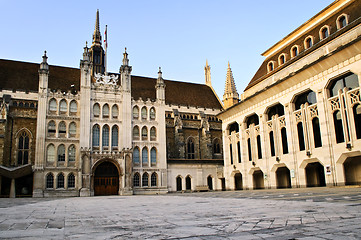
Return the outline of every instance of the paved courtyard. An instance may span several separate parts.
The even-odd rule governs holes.
[[[208,239],[342,239],[361,239],[361,188],[319,188],[221,192],[171,194],[160,196],[120,196],[50,199],[0,199],[0,238],[5,239]]]

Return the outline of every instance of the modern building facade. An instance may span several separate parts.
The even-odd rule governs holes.
[[[118,73],[107,73],[105,65],[105,52],[102,45],[99,23],[99,12],[97,12],[96,23],[91,47],[85,46],[79,69],[49,65],[45,52],[41,64],[30,63],[7,60],[0,60],[0,191],[2,196],[32,196],[36,197],[144,194],[159,194],[175,191],[220,190],[223,170],[221,121],[215,116],[222,110],[222,105],[212,88],[208,63],[205,69],[206,85],[164,80],[159,67],[158,79],[131,75],[132,67],[126,50]]]
[[[233,104],[225,106],[226,110],[217,116],[222,119],[224,151],[224,174],[227,189],[251,189],[349,185],[361,183],[361,101],[360,97],[361,75],[361,2],[352,0],[337,0],[264,52],[265,60],[249,83],[245,90]],[[225,96],[238,96],[231,83],[225,92]]]

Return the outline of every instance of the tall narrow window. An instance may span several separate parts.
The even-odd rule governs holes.
[[[55,99],[51,99],[49,102],[49,111],[54,112],[56,112],[57,108],[57,103]]]
[[[133,186],[135,187],[139,187],[140,185],[140,177],[139,173],[135,173],[133,179]]]
[[[55,148],[53,144],[49,144],[51,145],[48,145],[47,150],[47,162],[52,163],[55,161]]]
[[[287,154],[288,152],[288,147],[287,134],[286,129],[284,126],[281,130],[281,134],[282,146],[283,154]]]
[[[233,164],[233,155],[232,144],[230,144],[230,160],[232,166]]]
[[[60,136],[64,137],[66,133],[66,125],[64,121],[62,121],[59,123],[58,130],[59,136]]]
[[[147,140],[148,138],[148,131],[146,126],[145,125],[142,129],[142,140]]]
[[[219,139],[215,139],[213,143],[213,153],[216,154],[220,154],[221,152],[220,148],[220,144]]]
[[[139,127],[137,126],[136,125],[133,129],[133,137],[135,140],[139,140]]]
[[[155,109],[153,106],[150,110],[150,118],[151,120],[155,120],[156,115],[155,114]]]
[[[70,173],[68,176],[68,182],[67,180],[68,184],[68,188],[75,188],[75,177],[73,173]]]
[[[143,166],[149,165],[148,164],[148,150],[145,146],[142,150],[142,162]]]
[[[297,125],[298,136],[299,146],[299,150],[301,151],[305,150],[305,142],[304,137],[303,126],[302,122],[299,122]]]
[[[141,110],[141,118],[144,120],[148,119],[147,118],[147,108],[145,107],[144,106]]]
[[[261,138],[259,134],[257,137],[257,145],[258,155],[258,159],[262,159],[262,151],[261,142]]]
[[[93,116],[95,117],[99,117],[100,113],[100,106],[97,102],[95,105],[94,103],[93,110]]]
[[[249,161],[252,161],[252,154],[251,143],[251,139],[249,138],[247,139],[248,151],[248,155]]]
[[[103,115],[103,118],[109,118],[109,105],[108,104],[104,104],[103,107],[102,111]]]
[[[102,131],[102,144],[103,148],[105,148],[109,147],[109,127],[108,125],[104,125]]]
[[[68,161],[70,162],[74,162],[76,159],[76,149],[74,145],[70,145],[68,149]]]
[[[57,161],[60,162],[64,162],[65,160],[65,146],[62,144],[58,146],[57,157]]]
[[[312,119],[312,123],[313,131],[314,140],[315,148],[322,147],[321,133],[320,130],[319,119],[316,117]]]
[[[153,126],[150,130],[150,139],[151,141],[155,141],[156,139],[156,128],[154,127]]]
[[[274,134],[272,130],[269,134],[270,142],[270,144],[271,156],[275,156],[275,147],[274,138]]]
[[[67,111],[67,104],[66,100],[62,99],[60,102],[60,109],[59,107],[60,113],[66,113]]]
[[[153,187],[157,186],[157,175],[154,171],[154,173],[152,173],[151,178],[151,186]]]
[[[279,58],[279,65],[281,65],[285,63],[285,56],[283,53]]]
[[[115,103],[112,107],[112,118],[118,118],[119,112],[118,107]]]
[[[157,161],[157,153],[155,148],[154,146],[151,150],[151,163],[152,165],[156,165]]]
[[[18,152],[17,161],[18,165],[23,165],[28,164],[29,158],[29,137],[25,131],[23,131],[18,139]]]
[[[136,105],[134,108],[133,106],[133,119],[138,119],[139,117],[139,109]]]
[[[49,122],[48,125],[48,135],[50,136],[54,136],[56,132],[56,125],[54,121],[53,120]]]
[[[148,173],[144,173],[142,177],[142,186],[144,187],[148,187],[149,185],[149,177]]]
[[[358,104],[353,107],[353,110],[354,120],[356,131],[356,135],[357,139],[361,139],[361,104]]]
[[[92,146],[95,147],[99,147],[100,137],[100,129],[99,125],[95,125],[93,126],[92,135]]]
[[[70,113],[74,115],[77,113],[77,102],[74,100],[73,99],[70,103]]]
[[[237,144],[238,158],[238,163],[241,163],[242,161],[241,156],[241,152],[240,141],[238,141]]]
[[[74,137],[76,134],[76,126],[75,122],[73,122],[69,124],[69,135],[70,137]]]
[[[269,62],[268,65],[268,72],[275,70],[274,69],[274,63],[273,62]]]
[[[49,189],[53,189],[54,187],[54,177],[52,173],[48,173],[46,177],[46,188]]]
[[[57,188],[64,188],[64,177],[63,173],[60,173],[57,177]]]
[[[195,157],[195,153],[194,142],[192,138],[190,138],[187,143],[187,158],[190,159],[194,159]]]
[[[342,121],[341,112],[339,111],[335,111],[333,115],[334,121],[334,125],[336,137],[336,141],[337,143],[341,143],[345,141],[344,138],[343,128]]]
[[[111,143],[112,147],[118,147],[118,128],[115,124],[112,128],[112,138]]]
[[[136,166],[137,165],[140,163],[140,155],[139,148],[136,147],[133,151],[133,162]]]

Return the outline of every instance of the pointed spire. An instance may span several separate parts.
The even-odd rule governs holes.
[[[225,106],[225,108],[227,108],[237,103],[239,98],[238,92],[237,92],[234,80],[232,71],[230,67],[230,63],[228,62],[227,76],[226,79],[225,89],[223,97],[223,101]]]
[[[207,86],[211,87],[211,79],[210,66],[208,65],[208,61],[206,58],[206,66],[204,67],[205,73],[205,82]]]
[[[161,67],[159,67],[158,76],[158,78],[155,86],[156,90],[156,96],[157,100],[164,101],[165,99],[165,87],[164,78],[163,80],[162,74]]]
[[[159,67],[158,75],[158,79],[162,79],[162,74],[161,67]]]
[[[98,44],[96,45],[101,45],[101,36],[100,32],[99,15],[99,9],[97,9],[96,17],[95,28],[93,35],[93,43],[92,43],[93,45]]]

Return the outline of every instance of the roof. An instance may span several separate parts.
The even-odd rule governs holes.
[[[198,84],[169,80],[165,80],[166,88],[166,104],[211,108],[218,109],[222,108],[221,104],[214,93],[211,88],[204,84]],[[0,90],[3,89],[29,91],[37,92],[39,78],[38,71],[41,64],[0,59]],[[80,91],[80,70],[77,68],[64,67],[49,65],[49,80],[48,87],[53,90],[69,91],[71,85],[74,85],[75,90]],[[155,87],[157,78],[153,78],[137,76],[132,76],[132,97],[137,100],[137,99],[141,98],[145,100],[149,99],[154,100],[156,99],[156,91]]]
[[[361,1],[349,1],[353,3],[339,9],[327,18],[321,21],[313,27],[299,35],[296,39],[288,43],[288,44],[276,51],[271,55],[266,55],[268,56],[257,71],[245,89],[245,91],[260,82],[261,82],[269,76],[288,66],[304,56],[310,53],[314,50],[327,43],[331,40],[353,27],[355,23],[359,23],[359,19],[361,15]],[[349,16],[349,24],[345,27],[339,30],[337,29],[336,24],[336,19],[340,14],[345,13]],[[320,41],[319,30],[325,25],[330,26],[330,36],[324,40]],[[308,49],[304,49],[304,40],[309,36],[313,36],[313,46]],[[291,48],[296,45],[300,46],[299,47],[299,55],[291,59],[289,57],[291,50]],[[288,56],[284,65],[279,66],[278,61],[278,56],[283,53],[287,54]],[[275,70],[268,73],[267,68],[267,64],[271,61],[275,61]],[[280,44],[283,40],[287,38],[297,30],[300,28],[297,28],[297,29],[275,45],[265,52],[270,52],[274,48]],[[332,4],[318,14],[316,16],[320,15],[324,11],[329,8]],[[311,21],[314,17],[307,22]],[[301,28],[304,24],[299,27]]]

